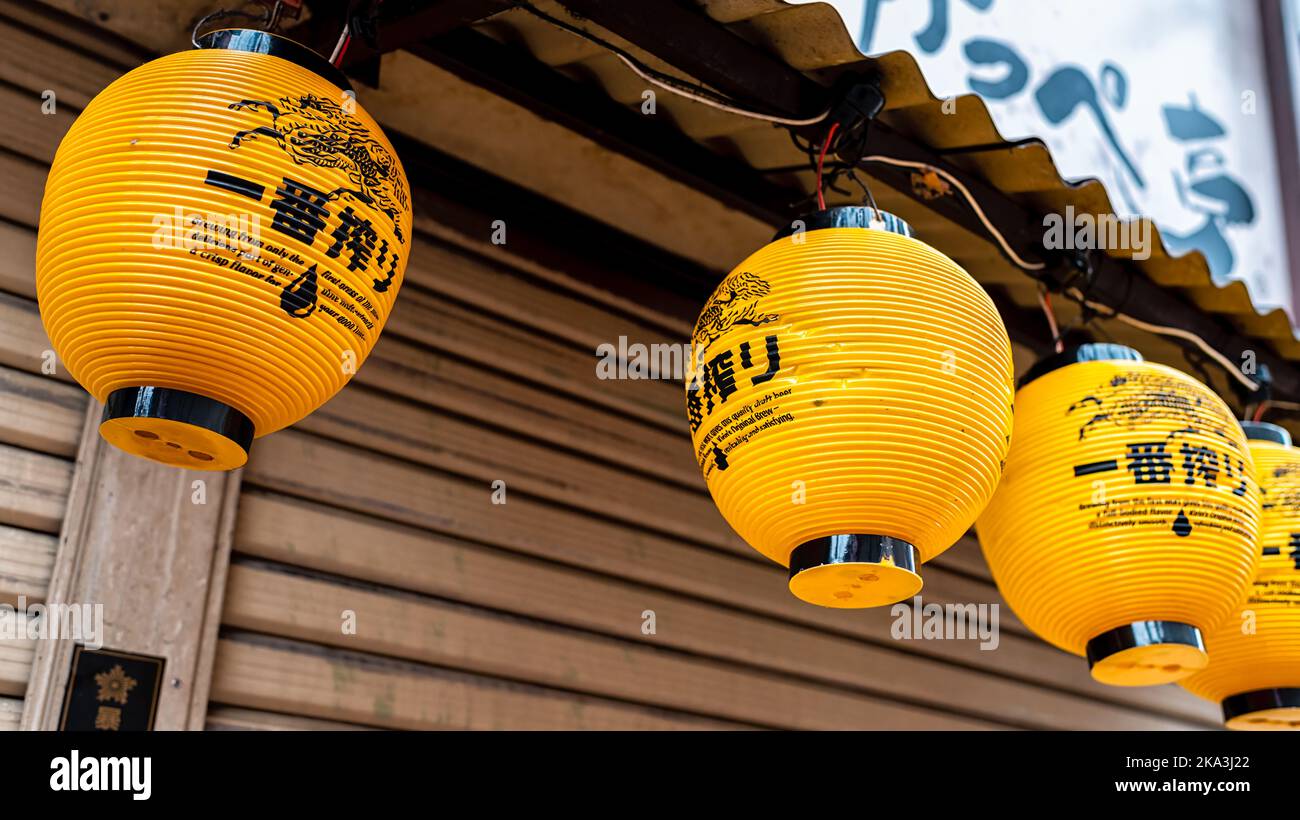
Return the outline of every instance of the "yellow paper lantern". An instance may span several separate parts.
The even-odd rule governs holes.
[[[1206,665],[1203,634],[1223,622],[1246,590],[1258,564],[1260,501],[1243,432],[1223,401],[1203,384],[1172,368],[1144,361],[1136,351],[1119,345],[1090,343],[1041,361],[1026,376],[1016,397],[1016,429],[1001,485],[977,524],[980,543],[999,589],[1020,619],[1047,642],[1088,659],[1094,679],[1113,685],[1147,685],[1174,681]]]
[[[688,379],[686,397],[695,452],[709,489],[723,516],[748,544],[790,570],[790,590],[805,602],[852,609],[907,599],[922,587],[916,567],[942,553],[966,532],[993,492],[1011,438],[1013,369],[1007,331],[986,292],[952,260],[913,237],[903,221],[862,208],[837,208],[811,215],[742,262],[721,282],[703,311],[693,333],[695,371]]]
[[[100,432],[109,442],[132,454],[187,468],[230,469],[244,464],[252,440],[298,421],[341,389],[372,348],[392,307],[406,267],[412,216],[405,172],[381,130],[353,99],[347,79],[324,59],[294,42],[259,31],[225,30],[206,35],[197,49],[160,58],[128,72],[100,93],[79,115],[58,149],[44,190],[35,278],[42,319],[58,356],[73,377],[106,406]]]
[[[1196,695],[1221,704],[1227,727],[1247,730],[1300,729],[1300,451],[1292,446],[1289,432],[1273,424],[1243,421],[1263,499],[1260,569],[1244,603],[1217,629],[1205,636],[1210,662],[1205,669],[1179,682]]]

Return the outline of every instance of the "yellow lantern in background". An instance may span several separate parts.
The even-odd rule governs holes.
[[[980,541],[999,590],[1023,622],[1051,644],[1088,659],[1094,679],[1113,685],[1148,685],[1174,681],[1206,666],[1204,634],[1225,621],[1255,574],[1260,521],[1259,493],[1242,429],[1221,399],[1200,382],[1172,368],[1144,361],[1134,349],[1112,344],[1087,344],[1038,362],[1027,374],[1016,397],[1016,429],[1001,485],[976,526]]]
[[[406,266],[412,222],[407,180],[396,154],[376,123],[357,105],[345,77],[325,60],[294,42],[259,31],[225,30],[206,35],[195,50],[159,58],[125,74],[97,96],[78,117],[58,150],[46,184],[37,249],[36,280],[42,320],[56,351],[72,376],[106,406],[100,434],[123,450],[170,465],[229,470],[244,464],[252,439],[297,422],[341,389],[372,348],[392,307]]]
[[[1210,664],[1203,670],[1179,682],[1181,686],[1200,696],[1221,704],[1226,724],[1231,729],[1300,729],[1300,451],[1293,447],[1287,430],[1269,423],[1243,422],[1263,498],[1261,546],[1262,560],[1248,597],[1220,627],[1206,636]]]
[[[829,607],[852,608],[887,604],[908,598],[922,587],[917,566],[941,553],[963,536],[994,491],[1010,440],[1014,375],[1009,340],[1000,316],[984,290],[952,260],[913,237],[902,220],[864,208],[843,207],[813,214],[746,259],[721,282],[699,318],[693,336],[695,372],[688,379],[686,397],[694,447],[710,492],[728,523],[756,550],[790,569],[790,590],[802,600]]]

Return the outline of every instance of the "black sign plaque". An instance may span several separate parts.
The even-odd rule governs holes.
[[[165,663],[166,659],[105,649],[95,650],[77,644],[74,651],[60,722],[60,731],[149,731],[153,729]]]

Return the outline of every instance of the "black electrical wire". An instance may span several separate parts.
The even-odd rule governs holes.
[[[522,0],[515,0],[513,6],[566,31],[602,47],[623,59],[633,70],[649,80],[687,97],[693,97],[701,102],[722,107],[732,112],[786,125],[816,123],[827,116],[829,109],[816,117],[801,121],[794,121],[776,114],[755,110],[706,86],[688,81],[652,67],[628,51],[599,36],[547,13]]]

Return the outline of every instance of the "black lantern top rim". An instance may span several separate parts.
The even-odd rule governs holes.
[[[1243,420],[1240,424],[1246,435],[1247,440],[1267,441],[1291,447],[1292,439],[1289,431],[1278,425],[1267,422]]]
[[[200,49],[220,49],[271,55],[299,65],[348,92],[353,92],[352,85],[342,71],[312,49],[281,35],[254,29],[231,28],[212,31],[198,38],[196,42]]]
[[[912,237],[912,230],[909,224],[894,214],[867,206],[837,206],[800,215],[788,225],[781,228],[774,236],[772,242],[799,233],[831,228],[858,228],[884,231],[905,236]]]
[[[1022,388],[1037,379],[1051,372],[1076,363],[1099,361],[1129,361],[1140,362],[1145,360],[1140,352],[1128,346],[1114,343],[1100,343],[1094,342],[1068,347],[1063,351],[1046,357],[1036,362],[1019,381],[1018,387]]]

